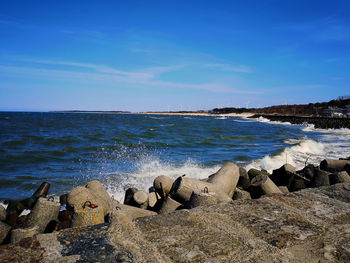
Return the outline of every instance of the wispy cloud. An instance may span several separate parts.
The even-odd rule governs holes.
[[[38,77],[46,79],[62,80],[76,82],[92,82],[103,83],[106,85],[115,85],[116,82],[134,84],[150,87],[191,89],[195,89],[216,92],[242,94],[256,94],[260,92],[239,88],[239,83],[236,88],[234,83],[224,84],[220,82],[192,84],[170,81],[162,81],[157,78],[163,73],[181,69],[185,66],[179,65],[156,67],[152,67],[139,71],[125,71],[107,66],[95,64],[70,61],[42,60],[37,59],[20,59],[23,61],[32,63],[32,66],[14,66],[0,65],[0,71],[9,74],[31,77]],[[65,66],[65,69],[53,69],[52,66]]]
[[[203,66],[207,68],[212,68],[224,71],[236,72],[241,73],[250,73],[252,72],[251,68],[245,65],[232,66],[228,64],[207,64]]]
[[[346,22],[341,21],[335,17],[327,17],[322,19],[301,23],[297,23],[285,25],[278,27],[283,30],[293,31],[308,34],[308,37],[315,41],[319,42],[332,41],[344,41],[350,39],[350,25]]]

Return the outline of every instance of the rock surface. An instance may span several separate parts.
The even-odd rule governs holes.
[[[239,200],[229,203],[198,207],[191,210],[180,210],[169,214],[144,217],[130,221],[125,217],[119,217],[110,224],[102,224],[93,226],[73,228],[25,239],[18,243],[0,247],[0,262],[83,262],[309,262],[350,262],[350,182],[284,194],[271,194],[255,200]]]

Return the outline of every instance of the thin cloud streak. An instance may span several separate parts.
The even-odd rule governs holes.
[[[156,74],[154,72],[158,73],[178,69],[180,66],[157,67],[149,69],[154,75],[141,72],[128,72],[100,65],[96,65],[87,63],[82,63],[62,61],[38,60],[29,60],[32,62],[54,65],[61,65],[92,69],[96,72],[87,72],[53,69],[30,67],[8,66],[0,65],[0,72],[17,76],[38,77],[46,79],[64,80],[65,81],[89,83],[95,81],[97,85],[103,83],[110,86],[115,86],[118,81],[123,83],[136,84],[148,87],[180,88],[183,89],[195,89],[223,93],[246,94],[258,94],[261,92],[254,91],[250,91],[232,88],[228,85],[217,83],[192,84],[155,80],[154,78]]]
[[[252,71],[250,67],[244,65],[232,66],[228,64],[207,64],[203,66],[207,68],[212,68],[224,71],[236,72],[241,73],[251,73]]]

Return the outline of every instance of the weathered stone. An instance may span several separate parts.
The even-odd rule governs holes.
[[[1,204],[0,206],[0,221],[4,221],[6,218],[6,210]]]
[[[14,229],[11,232],[11,243],[17,243],[21,241],[21,240],[25,238],[32,237],[37,234],[38,234],[39,227],[38,226],[34,226],[34,227],[25,228],[25,229],[20,228]]]
[[[2,244],[5,239],[8,235],[11,229],[11,226],[10,226],[5,223],[0,221],[0,244]]]
[[[60,202],[50,201],[45,198],[39,198],[36,203],[31,213],[29,214],[28,219],[28,223],[29,227],[33,227],[38,226],[38,233],[43,233],[50,222],[54,222],[58,221],[58,216],[61,204],[60,206]]]

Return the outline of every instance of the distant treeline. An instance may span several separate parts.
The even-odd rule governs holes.
[[[261,108],[235,108],[231,107],[227,108],[216,108],[212,110],[212,113],[218,114],[237,113],[248,113],[271,114],[285,115],[302,116],[323,116],[323,111],[329,107],[333,107],[344,108],[350,103],[350,97],[349,99],[339,100],[332,100],[328,102],[316,103],[303,104],[297,105],[282,105],[272,106]]]

